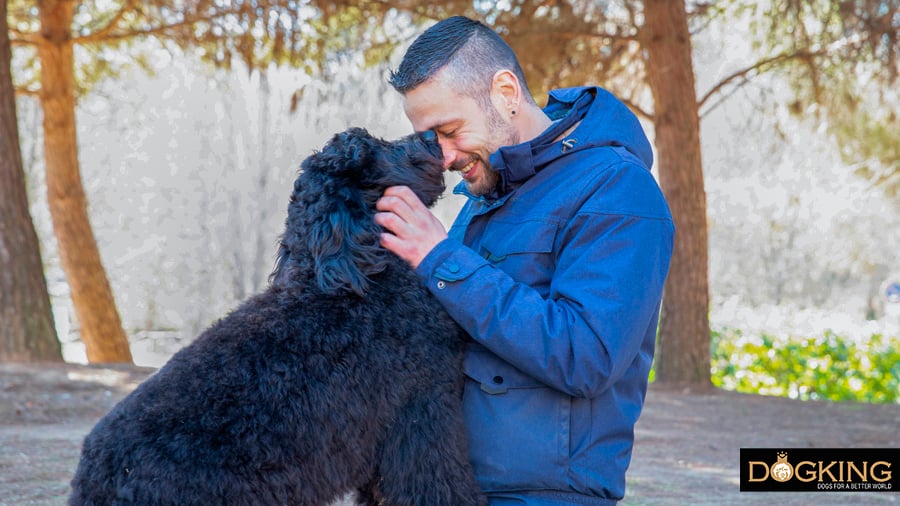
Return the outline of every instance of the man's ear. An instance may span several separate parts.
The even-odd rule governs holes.
[[[521,87],[518,79],[512,71],[504,69],[496,72],[493,77],[491,87],[491,98],[495,107],[502,116],[508,118],[517,114],[521,103]]]

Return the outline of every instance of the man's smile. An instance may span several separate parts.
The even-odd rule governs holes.
[[[473,171],[477,162],[477,158],[473,158],[471,161],[464,166],[458,169],[461,173],[462,177],[465,179],[469,179],[475,175],[478,171]]]

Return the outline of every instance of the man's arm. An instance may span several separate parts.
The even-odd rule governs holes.
[[[420,276],[450,314],[474,339],[511,364],[549,386],[576,396],[591,397],[601,393],[621,376],[634,360],[650,325],[655,322],[669,259],[674,231],[671,220],[663,217],[646,217],[590,211],[578,214],[562,231],[550,293],[544,296],[531,287],[519,282],[458,241],[445,238],[431,245],[440,236],[428,218],[416,214],[429,211],[408,201],[400,195],[405,205],[399,212],[415,218],[378,218],[393,233],[382,244],[416,266]],[[379,209],[397,208],[400,202]]]

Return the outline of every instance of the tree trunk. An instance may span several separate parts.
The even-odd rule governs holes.
[[[11,73],[11,51],[7,21],[7,0],[0,0],[0,323],[0,362],[62,361],[61,347],[56,334],[40,253],[38,240],[29,211],[19,141],[14,88]]]
[[[130,350],[103,266],[89,220],[86,199],[81,180],[78,160],[75,118],[74,56],[71,35],[74,6],[74,0],[39,0],[38,5],[42,40],[38,47],[41,70],[41,89],[40,96],[43,114],[44,145],[48,201],[63,268],[70,286],[72,299],[89,362],[133,362]]]
[[[654,102],[654,126],[661,186],[670,205],[677,229],[670,271],[663,299],[656,367],[657,379],[662,382],[682,383],[702,387],[710,386],[710,349],[708,274],[708,248],[706,202],[702,169],[698,111],[692,62],[690,36],[684,0],[645,0],[644,7],[645,22],[640,35],[647,57],[646,67]]]

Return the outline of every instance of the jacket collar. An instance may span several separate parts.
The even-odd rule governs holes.
[[[515,188],[536,174],[550,161],[558,156],[558,149],[551,155],[549,151],[554,145],[554,141],[586,115],[593,101],[595,94],[591,88],[582,88],[579,93],[551,93],[545,113],[555,122],[536,138],[516,145],[501,147],[490,156],[489,162],[500,178],[496,188],[484,198],[488,201],[496,201],[506,196]],[[459,193],[472,197],[465,187],[465,182],[461,182],[453,191]]]

